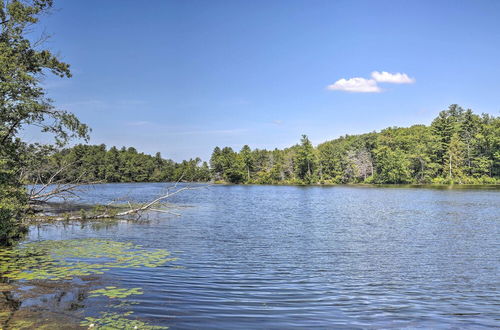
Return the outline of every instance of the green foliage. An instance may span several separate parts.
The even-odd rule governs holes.
[[[159,152],[154,156],[139,153],[135,148],[107,149],[105,145],[79,145],[56,152],[52,149],[32,146],[25,154],[39,161],[32,163],[35,168],[47,168],[45,174],[34,171],[35,175],[25,181],[33,183],[38,176],[45,178],[53,174],[56,168],[68,167],[55,178],[65,181],[137,182],[178,181],[208,181],[232,183],[281,184],[304,184],[319,183],[324,184],[357,183],[446,183],[497,182],[500,175],[500,118],[484,115],[480,116],[453,104],[448,110],[442,111],[430,126],[416,125],[407,128],[393,127],[385,129],[380,132],[357,135],[347,135],[314,147],[305,134],[297,145],[281,150],[251,149],[247,144],[237,153],[231,147],[215,148],[210,158],[210,167],[198,158],[178,163],[163,159]],[[26,162],[31,158],[25,155]]]
[[[248,145],[244,145],[242,149],[240,151],[240,156],[245,168],[246,174],[246,181],[250,182],[251,178],[250,174],[252,170],[253,172],[254,162],[250,148]]]
[[[0,245],[11,245],[26,233],[26,227],[20,224],[21,218],[24,212],[26,203],[26,195],[23,187],[18,184],[15,172],[10,164],[13,162],[5,159],[0,159]]]
[[[153,156],[138,152],[135,148],[121,148],[111,147],[108,151],[104,144],[98,145],[80,145],[65,149],[48,151],[43,154],[38,153],[31,157],[37,160],[30,166],[34,169],[27,172],[31,175],[24,177],[25,183],[34,183],[40,178],[45,181],[60,169],[65,169],[57,173],[54,179],[58,181],[75,182],[158,182],[173,181],[204,182],[209,181],[211,176],[209,166],[199,158],[192,159],[179,163],[163,159],[160,152]]]
[[[238,153],[234,152],[232,148],[226,147],[221,150],[220,148],[216,147],[212,155],[210,162],[211,163],[213,176],[215,180],[224,180],[231,183],[241,183],[245,181],[245,178],[249,178],[249,172],[248,165],[244,162],[249,160],[244,158],[246,155],[239,155]]]
[[[211,174],[215,181],[221,181],[224,170],[222,162],[222,159],[221,150],[218,146],[214,148],[214,149],[211,156],[210,163],[211,170]]]
[[[285,184],[302,184],[319,183],[326,184],[349,183],[461,183],[465,184],[498,183],[500,179],[500,118],[487,115],[477,115],[456,105],[452,105],[446,110],[442,110],[430,126],[416,125],[406,128],[393,127],[385,129],[378,133],[346,136],[322,143],[315,148],[304,134],[299,144],[283,150],[253,150],[245,145],[238,154],[230,148],[215,148],[210,161],[213,180],[235,183]]]
[[[41,85],[41,78],[48,73],[61,77],[71,77],[69,65],[61,61],[47,49],[41,49],[41,43],[34,44],[27,36],[31,31],[32,25],[38,23],[40,17],[52,7],[52,0],[12,1],[0,0],[0,163],[0,245],[9,245],[22,236],[25,229],[21,224],[21,219],[26,208],[27,199],[24,191],[20,185],[20,177],[24,164],[27,147],[16,135],[26,126],[40,127],[41,131],[53,135],[57,145],[62,146],[72,137],[88,139],[89,128],[78,120],[74,115],[64,110],[56,109],[52,104]]]
[[[0,44],[0,109],[0,144],[4,145],[9,142],[24,125],[34,125],[41,127],[42,131],[52,133],[55,137],[57,143],[61,145],[73,137],[88,137],[88,127],[80,122],[73,114],[63,110],[56,110],[40,84],[41,78],[44,73],[49,72],[60,77],[70,77],[71,75],[68,64],[60,61],[48,50],[41,50],[26,37],[30,25],[38,22],[41,15],[52,7],[52,0],[20,1],[11,1],[1,0],[0,5],[0,19],[1,23]]]
[[[398,149],[392,150],[386,146],[382,146],[374,150],[374,151],[378,166],[375,176],[375,182],[380,183],[391,183],[395,184],[410,183],[410,171],[409,167],[410,163],[405,153]]]
[[[307,183],[313,183],[313,174],[315,170],[315,152],[314,148],[312,144],[306,135],[302,135],[301,142],[296,151],[294,165],[295,163],[295,171],[299,179]]]

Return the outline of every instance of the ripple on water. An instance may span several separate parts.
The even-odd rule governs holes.
[[[65,228],[54,226],[31,232],[32,238],[57,239],[92,237],[140,244],[149,249],[157,248],[174,251],[178,268],[162,266],[152,269],[131,268],[114,270],[112,274],[119,287],[128,288],[140,287],[144,294],[132,298],[139,303],[131,308],[136,316],[173,329],[204,328],[291,328],[295,327],[346,328],[475,328],[500,327],[500,297],[498,292],[500,256],[500,190],[449,190],[346,187],[222,186],[214,186],[209,190],[193,191],[175,197],[172,202],[193,206],[182,210],[182,217],[156,215],[144,224],[120,223],[108,228]],[[131,184],[127,185],[104,185],[95,188],[100,200],[112,199],[126,191],[145,201],[162,189],[160,184]],[[94,201],[91,193],[87,200]]]

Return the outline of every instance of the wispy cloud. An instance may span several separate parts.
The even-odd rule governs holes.
[[[76,101],[73,102],[60,104],[59,107],[71,110],[75,109],[84,110],[121,110],[124,108],[138,108],[139,106],[144,107],[147,103],[146,101],[134,99],[125,99],[113,101],[107,101],[96,99],[90,99],[86,100]]]
[[[139,120],[137,121],[131,121],[123,122],[123,126],[134,127],[140,130],[149,134],[167,136],[180,136],[197,135],[201,136],[208,135],[236,135],[247,132],[249,130],[246,128],[242,128],[214,129],[206,129],[195,127],[186,127],[184,130],[177,126],[168,125],[160,122],[148,121],[143,121]]]
[[[250,101],[246,99],[242,98],[236,98],[234,99],[230,99],[222,101],[217,104],[220,106],[239,106],[246,105],[250,104]]]
[[[149,121],[132,121],[134,122],[129,122],[125,124],[128,126],[144,126],[152,123],[148,122]]]
[[[370,79],[360,77],[356,77],[348,79],[343,78],[338,80],[334,83],[327,86],[327,90],[360,93],[378,93],[383,91],[378,84],[379,83],[407,84],[414,83],[415,79],[410,77],[405,73],[391,73],[384,71],[381,72],[373,71]]]
[[[371,75],[374,80],[381,83],[407,84],[410,84],[415,82],[415,78],[411,78],[405,73],[391,73],[384,71],[380,72],[376,71],[373,71]]]
[[[120,100],[115,103],[119,106],[133,106],[144,105],[148,103],[148,102],[144,100],[132,99],[123,99],[125,100]]]
[[[99,100],[91,99],[89,100],[80,101],[76,101],[74,102],[61,104],[60,107],[67,108],[73,108],[77,107],[82,108],[101,108],[108,107],[108,105],[106,102]]]
[[[368,79],[357,77],[354,78],[346,79],[343,78],[336,81],[335,83],[328,86],[327,87],[328,90],[339,91],[353,92],[364,93],[376,93],[381,92],[381,90],[374,79]]]
[[[174,132],[171,134],[176,135],[201,135],[212,134],[229,135],[242,133],[248,131],[248,129],[223,129],[219,130],[198,130],[192,131]]]
[[[42,81],[42,85],[45,89],[49,89],[49,90],[53,89],[57,89],[66,87],[71,85],[72,83],[72,81],[68,80],[59,80],[49,79],[51,80]]]

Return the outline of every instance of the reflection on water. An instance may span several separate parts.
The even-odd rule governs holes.
[[[109,275],[116,287],[127,289],[140,288],[143,294],[126,297],[133,303],[126,307],[139,319],[174,329],[209,328],[373,327],[377,328],[400,327],[436,328],[463,327],[479,328],[500,326],[500,297],[498,293],[500,218],[500,190],[385,188],[363,187],[213,186],[208,189],[191,191],[175,196],[171,201],[183,207],[181,217],[158,214],[151,215],[148,221],[140,224],[124,221],[101,227],[76,224],[44,225],[31,229],[31,240],[59,240],[93,238],[138,244],[147,249],[166,249],[178,258],[174,267],[162,266],[153,269],[124,268]],[[136,200],[147,201],[164,189],[161,184],[117,184],[96,186],[88,191],[82,203],[105,202],[127,194]]]

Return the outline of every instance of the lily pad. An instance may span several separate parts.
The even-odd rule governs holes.
[[[106,287],[106,288],[94,290],[89,292],[91,297],[105,296],[112,299],[117,298],[125,298],[131,295],[138,295],[143,294],[143,293],[140,288],[136,288],[128,289],[112,287]]]
[[[137,330],[147,330],[168,329],[165,327],[157,326],[153,326],[139,320],[134,320],[126,317],[131,316],[132,312],[128,312],[120,314],[118,313],[113,313],[105,312],[107,313],[102,313],[100,318],[87,317],[84,322],[83,320],[80,324],[89,328],[90,329],[109,330],[114,329]]]
[[[46,241],[25,244],[13,249],[0,249],[0,276],[14,280],[60,280],[97,274],[101,274],[112,269],[123,268],[152,268],[161,266],[168,262],[176,259],[170,257],[170,253],[162,249],[147,249],[128,243],[96,239],[80,239],[76,240]]]

